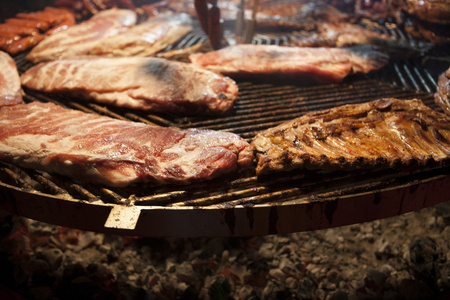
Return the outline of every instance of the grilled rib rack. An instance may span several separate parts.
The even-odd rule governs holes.
[[[450,200],[450,166],[426,169],[344,172],[323,172],[283,173],[257,178],[253,168],[209,181],[185,186],[158,186],[147,184],[126,188],[110,188],[77,182],[65,177],[0,164],[0,208],[22,216],[58,225],[100,232],[152,237],[249,236],[284,233],[333,227],[397,215]],[[294,118],[304,113],[346,104],[360,103],[386,97],[405,99],[419,98],[432,108],[438,109],[433,101],[437,77],[446,67],[439,60],[448,49],[436,49],[433,55],[407,60],[394,60],[385,68],[369,75],[350,78],[339,84],[305,86],[300,82],[238,81],[240,93],[233,115],[218,118],[182,117],[144,112],[75,101],[69,97],[25,90],[25,101],[49,101],[71,108],[121,119],[163,126],[192,127],[234,132],[248,141],[258,132]],[[173,46],[181,48],[205,41],[205,36],[194,32]],[[286,39],[256,35],[254,43],[282,44]],[[32,65],[22,55],[15,58],[20,73]]]

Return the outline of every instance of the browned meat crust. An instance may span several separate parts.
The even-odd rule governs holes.
[[[274,171],[286,171],[300,168],[314,170],[348,170],[372,168],[401,168],[415,166],[423,166],[446,163],[450,157],[450,118],[444,114],[435,111],[425,105],[419,100],[382,99],[371,102],[353,105],[347,105],[323,111],[309,113],[298,118],[258,134],[252,142],[258,158],[257,169],[258,175]]]
[[[443,109],[445,113],[450,115],[450,101],[449,103],[450,97],[450,68],[449,68],[439,76],[438,81],[437,90],[434,96],[435,102],[435,103]]]
[[[415,16],[424,21],[435,23],[446,24],[450,24],[450,1],[446,0],[401,0],[397,2],[399,2],[403,10],[410,14]]]

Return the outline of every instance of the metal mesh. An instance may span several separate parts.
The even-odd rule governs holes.
[[[26,90],[25,101],[51,101],[70,108],[109,116],[115,118],[163,126],[202,128],[233,132],[250,141],[257,132],[272,127],[308,112],[325,109],[341,105],[360,103],[386,97],[406,99],[419,98],[426,104],[436,109],[433,99],[437,77],[443,70],[442,64],[436,63],[435,57],[442,55],[437,49],[437,53],[428,56],[405,60],[392,60],[388,67],[368,75],[350,78],[339,84],[306,86],[299,82],[238,81],[240,94],[233,113],[229,116],[217,118],[191,117],[181,117],[173,115],[156,114],[78,101],[67,96],[53,95]],[[156,186],[149,184],[143,184],[127,188],[109,188],[77,182],[61,176],[57,176],[34,170],[26,170],[1,164],[0,173],[0,181],[8,185],[19,187],[25,191],[42,193],[67,199],[68,198],[97,203],[112,203],[120,205],[170,206],[221,207],[239,204],[254,205],[266,203],[321,201],[339,196],[376,190],[381,187],[396,187],[412,180],[427,180],[448,174],[449,169],[440,167],[435,169],[408,171],[362,171],[355,173],[342,172],[320,173],[309,172],[300,174],[288,173],[272,175],[268,178],[257,178],[254,169],[244,170],[218,179],[185,186]],[[204,42],[206,36],[193,32],[167,50],[187,47]],[[253,42],[258,44],[282,44],[289,40],[287,36],[271,37],[257,34]],[[24,54],[15,58],[20,73],[32,66]],[[395,34],[400,35],[401,31],[393,29]]]

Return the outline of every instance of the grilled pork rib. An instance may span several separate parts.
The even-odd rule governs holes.
[[[111,186],[123,187],[136,182],[155,182],[161,184],[175,183],[182,184],[213,178],[222,174],[231,172],[241,167],[247,167],[252,163],[253,153],[249,143],[233,133],[204,130],[157,127],[141,123],[130,122],[68,109],[49,103],[34,102],[29,104],[0,107],[0,161],[26,168],[38,169],[71,177],[87,182],[99,183]]]
[[[302,47],[291,47],[272,45],[241,44],[206,53],[192,53],[189,58],[193,64],[203,67],[209,70],[233,77],[264,76],[282,76],[283,78],[296,76],[301,80],[318,83],[340,82],[347,76],[359,73],[365,73],[382,68],[388,61],[388,56],[369,46],[350,47],[345,49],[320,47],[316,48]]]
[[[423,166],[430,164],[441,164],[448,161],[450,157],[450,118],[444,114],[437,112],[426,106],[419,100],[382,99],[371,102],[353,105],[346,105],[322,111],[309,113],[300,117],[258,134],[251,143],[255,149],[258,160],[257,169],[257,175],[275,171],[299,169],[322,170],[333,170],[338,169],[349,170],[369,168],[393,168],[410,166],[416,164]]]
[[[191,18],[186,14],[179,14],[168,13],[149,18],[147,21],[132,27],[124,33],[107,38],[98,43],[89,53],[93,55],[110,56],[151,56],[171,45],[188,33],[193,30]]]
[[[0,106],[10,105],[14,105],[22,102],[22,92],[20,79],[18,71],[15,62],[10,55],[5,52],[0,51]]]
[[[100,41],[108,37],[113,36],[126,31],[128,27],[134,25],[137,20],[137,16],[135,12],[131,10],[121,9],[111,9],[100,12],[88,20],[76,25],[72,26],[66,30],[53,34],[34,47],[27,56],[27,59],[33,62],[49,61],[66,58],[70,58],[87,54]]]
[[[441,107],[446,114],[450,115],[450,68],[449,68],[439,76],[438,81],[436,93],[435,92],[434,99],[436,104]]]
[[[186,63],[171,61],[162,58],[142,57],[122,57],[118,58],[103,58],[60,60],[51,62],[41,63],[27,70],[21,77],[22,85],[31,89],[49,92],[67,93],[85,99],[92,99],[99,102],[123,107],[160,112],[170,112],[178,114],[207,114],[216,115],[225,114],[231,111],[238,95],[238,87],[232,79],[223,76]]]

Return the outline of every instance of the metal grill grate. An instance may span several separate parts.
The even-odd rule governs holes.
[[[327,200],[360,193],[375,192],[381,189],[398,188],[408,183],[426,181],[447,176],[450,169],[445,167],[411,171],[363,171],[355,173],[339,172],[324,173],[310,172],[300,174],[290,173],[280,174],[266,178],[257,178],[253,169],[246,170],[214,180],[185,186],[166,186],[142,185],[126,188],[111,188],[79,183],[64,177],[52,175],[34,170],[27,170],[0,164],[0,182],[10,187],[16,187],[28,194],[35,194],[101,205],[180,208],[226,208],[238,206],[275,205],[282,203],[301,204]],[[305,86],[300,82],[290,82],[238,81],[240,94],[233,113],[229,116],[217,118],[184,117],[136,111],[84,102],[78,102],[69,97],[48,94],[26,90],[25,101],[50,101],[71,108],[121,119],[163,126],[192,127],[234,132],[249,141],[260,131],[292,119],[304,113],[346,104],[360,103],[386,97],[392,97],[404,99],[420,98],[428,105],[436,109],[433,99],[433,94],[436,88],[436,78],[443,70],[443,65],[428,67],[424,58],[405,60],[393,60],[391,64],[382,70],[369,75],[351,78],[340,84]],[[191,33],[170,49],[182,48],[201,43],[206,39],[202,34]],[[286,37],[270,38],[258,34],[253,43],[270,43],[281,44],[286,41]],[[20,73],[32,65],[22,54],[15,59]],[[427,63],[434,63],[432,58]]]

